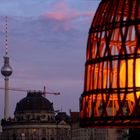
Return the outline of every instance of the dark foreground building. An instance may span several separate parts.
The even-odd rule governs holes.
[[[68,115],[67,116],[65,112],[59,112],[56,116],[54,111],[53,104],[49,100],[42,96],[43,95],[39,92],[29,92],[26,97],[21,100],[17,103],[16,108],[14,113],[14,117],[13,119],[3,120],[1,121],[2,129],[3,131],[1,136],[1,140],[67,140],[65,139],[70,140],[70,119]]]

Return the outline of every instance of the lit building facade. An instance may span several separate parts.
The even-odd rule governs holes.
[[[26,97],[21,100],[17,103],[16,108],[14,114],[14,119],[2,120],[2,123],[1,121],[3,131],[1,136],[1,140],[67,140],[65,139],[70,140],[71,137],[70,132],[70,119],[68,115],[64,112],[59,112],[56,116],[54,111],[53,104],[49,100],[42,96],[43,95],[39,92],[29,92]]]

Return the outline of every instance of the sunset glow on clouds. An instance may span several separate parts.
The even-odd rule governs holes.
[[[70,9],[65,1],[61,1],[61,2],[55,4],[51,12],[48,12],[48,11],[42,15],[44,18],[56,20],[61,21],[72,20],[78,18],[90,16],[93,16],[93,12],[86,12],[88,11],[84,12],[81,12],[77,10],[73,9]]]
[[[11,0],[13,1],[5,0],[1,0],[3,1],[0,5],[0,39],[1,37],[0,45],[3,46],[4,34],[3,35],[4,21],[4,16],[8,16],[8,43],[10,59],[10,63],[13,69],[13,73],[10,79],[10,86],[12,87],[32,89],[41,90],[45,84],[49,92],[55,92],[57,91],[61,93],[60,97],[46,96],[54,103],[54,107],[56,110],[62,108],[63,110],[68,112],[70,108],[74,111],[78,111],[79,107],[79,98],[82,92],[83,92],[85,56],[86,54],[86,48],[88,33],[92,19],[96,9],[99,2],[94,1],[80,0],[36,0],[27,0],[29,1],[21,0]],[[26,96],[26,92],[21,94],[16,92],[10,92],[10,106],[11,116],[14,109],[17,101]],[[2,67],[4,49],[1,47],[0,50],[0,57],[1,65]],[[3,94],[1,94],[0,108],[0,112],[3,112]],[[1,87],[3,84],[3,78],[1,75],[0,81]],[[3,117],[2,113],[0,117]]]
[[[54,28],[54,29],[63,28],[65,30],[70,30],[72,25],[71,22],[75,22],[75,21],[79,24],[77,21],[81,19],[83,19],[83,22],[87,21],[85,19],[85,18],[89,18],[90,16],[90,19],[93,15],[93,11],[81,11],[78,9],[71,8],[66,1],[67,0],[61,0],[57,2],[52,6],[52,9],[41,14],[41,17],[48,22],[49,21],[53,21],[57,23],[57,24]]]

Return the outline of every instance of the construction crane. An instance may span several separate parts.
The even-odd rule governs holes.
[[[42,91],[40,89],[39,92],[44,96],[46,96],[46,94],[55,95],[60,95],[60,92],[48,92],[46,91],[46,87],[45,85]],[[8,90],[15,91],[27,92],[32,91],[38,91],[36,90],[31,90],[19,88],[8,88]],[[0,87],[0,90],[5,90],[5,88],[4,87]]]

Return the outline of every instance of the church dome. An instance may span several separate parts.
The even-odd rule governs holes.
[[[29,113],[36,112],[34,113],[45,112],[54,112],[53,103],[52,104],[49,100],[42,96],[41,92],[37,92],[36,91],[32,92],[28,92],[26,97],[19,101],[16,105],[15,114],[22,113]]]
[[[56,116],[56,120],[57,122],[64,121],[68,123],[70,123],[70,116],[67,115],[66,112],[59,112]]]

